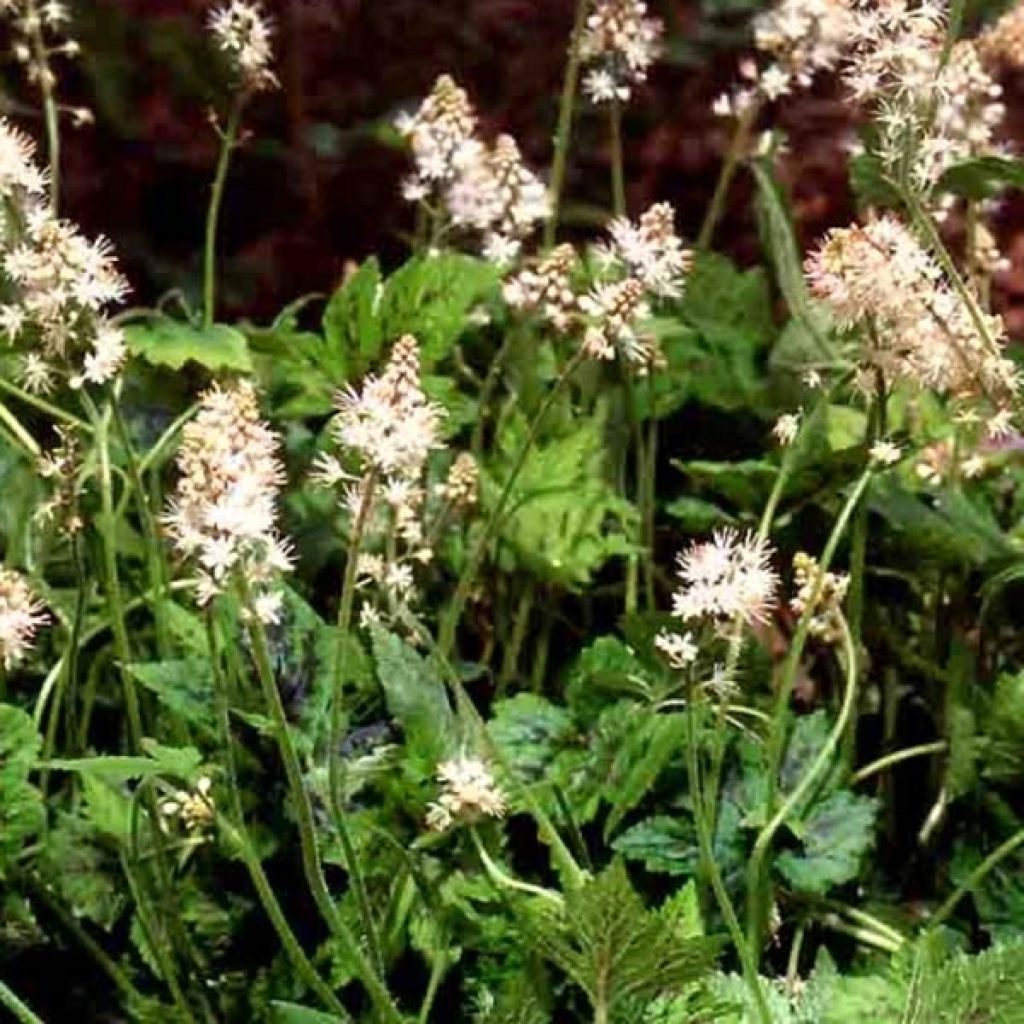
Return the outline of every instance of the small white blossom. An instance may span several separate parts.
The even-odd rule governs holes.
[[[4,668],[9,670],[22,661],[32,645],[39,628],[50,621],[49,616],[43,609],[43,605],[33,594],[24,578],[18,573],[12,570],[0,568],[0,659]]]
[[[426,818],[427,827],[435,831],[443,831],[457,823],[471,823],[483,817],[502,818],[506,812],[507,804],[505,795],[497,785],[489,768],[484,761],[476,757],[461,756],[441,763],[437,771],[437,777],[441,787],[441,792],[436,802],[429,805]]]

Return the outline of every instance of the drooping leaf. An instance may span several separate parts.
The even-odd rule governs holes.
[[[124,330],[128,351],[152,364],[178,370],[188,362],[194,362],[210,370],[235,370],[245,372],[252,371],[252,361],[245,335],[231,326],[218,324],[207,327],[198,327],[166,317],[159,317],[142,324],[129,325]]]

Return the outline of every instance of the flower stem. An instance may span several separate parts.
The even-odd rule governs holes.
[[[220,133],[221,145],[207,215],[204,254],[204,315],[203,322],[206,327],[212,326],[215,321],[216,301],[216,254],[219,219],[232,153],[237,146],[242,114],[247,94],[243,92],[238,94],[233,102],[225,129]]]
[[[698,850],[701,872],[709,879],[719,908],[740,961],[744,979],[750,989],[762,1024],[772,1024],[772,1016],[761,987],[755,956],[744,935],[735,910],[723,880],[713,847],[713,840],[700,780],[697,721],[697,702],[691,699],[686,712],[687,730],[686,750],[688,783],[698,841]]]
[[[627,211],[624,168],[624,153],[622,137],[622,121],[623,117],[621,101],[614,100],[610,107],[609,113],[613,210],[616,217],[625,216]]]
[[[516,481],[526,462],[550,409],[584,357],[581,351],[573,356],[543,401],[529,426],[526,437],[504,483],[503,488],[491,513],[468,557],[455,589],[451,602],[442,619],[439,632],[438,649],[443,658],[447,659],[454,646],[456,630],[473,582],[487,549],[499,526]]]
[[[859,769],[850,776],[850,784],[858,784],[875,775],[880,773],[897,764],[921,756],[926,756],[945,752],[948,745],[944,739],[891,752]]]
[[[581,41],[591,0],[577,0],[559,111],[549,189],[551,204],[550,216],[545,226],[544,241],[545,248],[552,248],[557,234],[560,209],[572,132],[573,116],[581,65]]]
[[[25,17],[22,22],[27,25],[32,58],[41,95],[47,141],[49,181],[52,217],[57,218],[59,211],[61,149],[60,145],[59,112],[54,89],[55,78],[49,66],[49,54],[43,34],[42,21],[36,0],[28,0]]]
[[[708,209],[698,235],[696,247],[700,251],[707,250],[711,245],[716,227],[723,213],[731,184],[748,145],[750,135],[759,112],[759,103],[751,102],[740,114]]]
[[[336,625],[336,641],[332,691],[328,762],[329,805],[333,824],[338,834],[346,867],[353,887],[367,945],[377,971],[383,972],[383,961],[363,874],[352,840],[346,813],[341,753],[342,735],[344,725],[343,700],[347,648],[352,618],[359,556],[376,489],[377,473],[371,469],[364,481],[364,491],[350,536]]]
[[[242,606],[247,612],[247,626],[260,685],[274,724],[274,729],[298,823],[303,868],[316,905],[332,933],[352,960],[356,975],[360,978],[381,1018],[389,1024],[403,1024],[386,987],[355,936],[343,920],[332,899],[324,876],[317,846],[312,808],[303,782],[301,769],[278,686],[273,674],[265,630],[254,612],[247,580],[239,573],[238,594]]]
[[[1024,830],[1020,830],[999,846],[981,862],[944,902],[932,917],[928,925],[929,932],[936,929],[950,917],[962,898],[977,887],[982,880],[1003,861],[1024,845]]]
[[[814,786],[818,784],[845,732],[855,706],[858,667],[856,647],[846,619],[840,612],[838,618],[846,661],[846,687],[839,715],[832,730],[810,765],[774,815],[759,833],[750,856],[747,873],[748,923],[748,941],[754,950],[760,947],[765,910],[765,860],[770,849],[773,838],[797,806],[809,796]],[[807,606],[812,611],[816,601],[812,600]]]
[[[37,1015],[4,983],[0,980],[0,1002],[14,1017],[21,1024],[45,1024],[44,1020]]]
[[[230,703],[227,680],[222,669],[216,627],[212,611],[208,611],[206,617],[207,638],[214,678],[216,711],[225,765],[230,814],[216,812],[217,823],[230,844],[238,850],[265,912],[296,972],[316,994],[326,1009],[346,1021],[350,1019],[343,1006],[309,960],[290,926],[263,868],[245,824],[244,813],[237,778],[230,724]]]

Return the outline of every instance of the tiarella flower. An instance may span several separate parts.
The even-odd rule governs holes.
[[[652,361],[655,351],[651,337],[643,333],[642,323],[650,317],[645,286],[636,278],[628,278],[623,281],[599,284],[588,294],[579,299],[580,310],[587,319],[582,348],[589,358],[608,360],[620,356],[628,363],[643,369]]]
[[[580,43],[580,54],[586,69],[583,81],[584,91],[594,103],[628,102],[635,86],[645,81],[649,71],[661,52],[664,27],[661,21],[648,15],[647,5],[639,0],[597,0],[586,21]]]
[[[976,41],[980,56],[988,63],[1018,69],[1024,66],[1024,4],[1017,3],[997,19],[995,23],[984,30]]]
[[[1018,391],[1018,375],[1013,363],[1004,355],[1005,330],[1000,318],[969,307],[946,280],[939,266],[902,224],[889,215],[866,224],[832,231],[804,264],[812,292],[828,304],[841,329],[860,329],[862,337],[861,351],[864,364],[880,369],[890,380],[902,379],[923,388],[961,397],[982,395],[1001,404]]]
[[[912,182],[923,191],[930,191],[946,169],[961,160],[994,152],[993,131],[1004,115],[999,86],[984,69],[973,41],[958,42],[943,66],[946,29],[944,8],[931,0],[914,4],[908,0],[887,0],[883,3],[858,7],[856,14],[852,52],[845,77],[854,99],[875,109],[879,139],[875,151],[885,165],[895,168],[909,167]]]
[[[774,62],[759,74],[758,89],[767,99],[774,99],[790,91],[793,85],[808,87],[816,73],[835,69],[850,42],[854,24],[854,17],[849,0],[783,0],[754,18],[754,39],[756,48]]]
[[[31,648],[39,628],[49,622],[49,615],[43,611],[43,604],[35,597],[24,578],[18,573],[12,570],[0,568],[0,656],[4,669],[9,670],[22,661]]]
[[[421,388],[418,344],[413,336],[405,336],[395,345],[384,373],[380,377],[368,376],[359,391],[350,388],[339,394],[336,401],[338,412],[333,424],[333,433],[341,448],[358,456],[366,467],[371,467],[385,477],[395,475],[418,478],[430,451],[440,446],[440,427],[443,414],[441,407],[427,399]]]
[[[887,440],[879,440],[874,443],[869,450],[869,454],[872,460],[882,466],[888,467],[894,465],[899,462],[902,457],[902,453],[900,447],[892,442]]]
[[[230,0],[210,13],[209,27],[218,47],[229,59],[235,73],[244,89],[252,91],[261,91],[276,88],[278,81],[272,69],[273,57],[271,24],[260,3],[253,0]]]
[[[477,117],[466,93],[449,75],[439,76],[432,91],[414,115],[401,118],[397,127],[410,143],[415,164],[414,174],[403,185],[403,196],[410,202],[428,201],[445,214],[452,228],[476,234],[487,259],[504,266],[516,258],[523,242],[550,214],[550,200],[546,186],[523,162],[517,144],[511,136],[501,134],[491,147],[476,136]]]
[[[47,190],[47,178],[36,162],[36,147],[32,140],[0,117],[0,197],[21,206],[27,197],[43,197]]]
[[[572,285],[572,275],[578,261],[576,251],[571,244],[561,244],[535,266],[527,266],[505,282],[503,290],[504,299],[512,309],[536,313],[556,330],[564,334],[570,329],[579,310],[579,302]]]
[[[78,476],[82,463],[82,447],[74,427],[55,426],[54,430],[59,440],[58,444],[41,455],[37,463],[37,473],[51,488],[50,497],[36,508],[35,517],[38,522],[48,525],[59,522],[69,534],[77,533],[82,524],[78,512]]]
[[[177,790],[173,796],[160,801],[159,809],[164,818],[175,818],[180,820],[187,831],[200,831],[208,827],[214,822],[216,815],[215,809],[211,795],[212,781],[209,777],[204,776],[198,779],[195,791]]]
[[[225,389],[216,385],[201,397],[199,414],[185,426],[177,459],[180,480],[164,520],[176,548],[184,557],[196,559],[199,569],[201,605],[217,594],[234,572],[240,572],[254,589],[258,612],[272,613],[275,603],[259,600],[273,585],[278,573],[292,568],[289,547],[276,531],[277,499],[286,474],[278,456],[280,442],[269,426],[260,419],[256,393],[249,382],[241,381]]]
[[[669,298],[679,297],[682,293],[686,276],[692,264],[692,254],[684,248],[674,229],[675,211],[670,203],[659,203],[647,210],[635,224],[626,218],[616,218],[609,226],[610,244],[607,257],[622,266],[629,276],[636,277],[653,296]]]
[[[502,818],[506,812],[507,802],[505,795],[497,785],[487,764],[477,757],[461,756],[439,764],[437,778],[442,790],[437,800],[429,805],[426,817],[426,824],[432,831],[444,831],[456,824],[471,824],[483,817]]]
[[[469,508],[477,503],[479,495],[479,466],[471,453],[461,453],[452,464],[445,482],[439,489],[443,499],[455,508]]]
[[[682,670],[692,665],[698,655],[698,649],[690,633],[680,633],[663,629],[657,635],[654,641],[656,649],[660,651],[673,669]]]
[[[741,535],[729,528],[716,532],[710,542],[695,543],[678,557],[679,586],[673,596],[673,614],[687,621],[702,618],[717,621],[740,619],[750,624],[765,622],[774,606],[778,577],[771,565],[772,550],[766,542],[751,534]]]
[[[781,445],[787,446],[793,443],[799,433],[800,425],[800,413],[788,413],[780,416],[774,425],[772,432]]]
[[[837,643],[841,635],[841,607],[849,588],[850,580],[849,575],[822,571],[816,559],[804,552],[797,552],[793,561],[796,592],[790,603],[791,610],[799,617],[809,614],[809,634],[829,644]]]

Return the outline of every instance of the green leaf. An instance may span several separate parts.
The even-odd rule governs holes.
[[[89,821],[98,833],[126,846],[130,844],[132,823],[132,801],[123,791],[108,784],[102,777],[92,774],[84,774],[82,780],[85,810]]]
[[[445,688],[433,665],[422,657],[399,637],[375,627],[371,632],[373,653],[378,679],[383,690],[389,711],[402,728],[409,751],[432,765],[453,751],[456,737],[455,721]]]
[[[888,180],[878,157],[868,152],[852,157],[849,163],[851,187],[860,207],[902,207],[902,200],[898,192]]]
[[[691,822],[687,819],[656,815],[639,822],[627,829],[611,842],[612,849],[622,857],[642,863],[648,871],[672,875],[693,875],[697,865],[696,833]]]
[[[874,843],[874,826],[878,805],[875,799],[855,795],[846,790],[837,790],[813,807],[798,826],[804,851],[801,856],[786,850],[777,857],[776,866],[787,881],[800,891],[822,894],[857,877],[864,856]]]
[[[490,736],[501,752],[502,758],[518,777],[528,782],[537,781],[542,777],[557,754],[572,742],[575,730],[571,717],[565,710],[534,694],[523,693],[495,703],[488,726]]]
[[[210,370],[235,370],[245,372],[252,371],[252,363],[245,335],[231,327],[219,324],[208,327],[198,327],[166,317],[160,317],[141,325],[130,325],[124,329],[126,344],[130,353],[152,364],[178,370],[188,362],[194,362]]]
[[[423,369],[428,370],[448,355],[466,328],[473,309],[495,291],[500,275],[493,264],[464,254],[447,251],[412,258],[389,278],[380,299],[379,314],[383,336],[388,339],[396,339],[404,334],[413,334],[419,340]]]
[[[665,507],[665,512],[678,521],[683,532],[692,535],[703,535],[709,533],[715,528],[736,522],[735,518],[715,504],[697,497],[685,496],[674,500]]]
[[[713,493],[744,509],[762,507],[771,491],[778,473],[778,468],[769,462],[757,460],[747,460],[736,462],[716,462],[701,460],[682,462],[673,460],[673,465],[689,479],[694,487]]]
[[[333,380],[336,385],[361,376],[379,356],[385,337],[378,311],[382,286],[382,278],[378,260],[374,257],[368,260],[333,293],[325,309],[323,320],[326,357],[329,363]]]
[[[621,498],[609,478],[607,447],[604,440],[605,414],[599,414],[575,423],[570,434],[532,448],[513,484],[498,534],[499,546],[520,565],[546,581],[570,588],[581,588],[609,558],[634,550],[629,538],[638,523],[635,507]],[[491,513],[503,488],[503,481],[516,458],[523,439],[523,431],[506,427],[500,439],[499,464],[489,466],[483,481],[482,502],[485,513]]]
[[[72,759],[55,759],[46,763],[48,769],[75,772],[83,776],[115,784],[162,776],[189,781],[195,778],[203,760],[198,751],[191,747],[177,748],[163,746],[150,739],[143,739],[143,747],[150,756],[110,755]]]
[[[643,1005],[657,994],[680,992],[706,975],[714,963],[714,944],[700,938],[681,940],[675,916],[647,910],[631,885],[623,865],[618,861],[581,887],[566,893],[563,915],[545,914],[527,923],[537,950],[564,971],[586,994],[593,1007],[601,1009],[612,1021],[629,1005]]]
[[[738,332],[751,338],[755,344],[767,348],[775,334],[775,328],[772,301],[764,271],[760,269],[738,271],[726,257],[710,252],[698,253],[687,281],[686,291],[680,310],[685,321],[701,330],[712,324],[722,327],[732,327]]]
[[[987,156],[964,161],[949,168],[939,181],[938,188],[970,199],[979,200],[990,198],[1006,188],[1024,189],[1024,161],[1007,157]]]
[[[196,656],[182,659],[142,663],[130,663],[127,667],[128,672],[147,689],[154,693],[162,704],[173,714],[211,734],[216,732],[213,670],[208,658],[204,656]]]
[[[29,774],[35,765],[41,741],[30,716],[19,708],[0,703],[0,878],[4,876],[5,867],[17,857],[26,843],[41,829],[46,820],[40,792],[28,782]]]
[[[342,1018],[293,1003],[274,1000],[270,1003],[273,1024],[343,1024]]]

